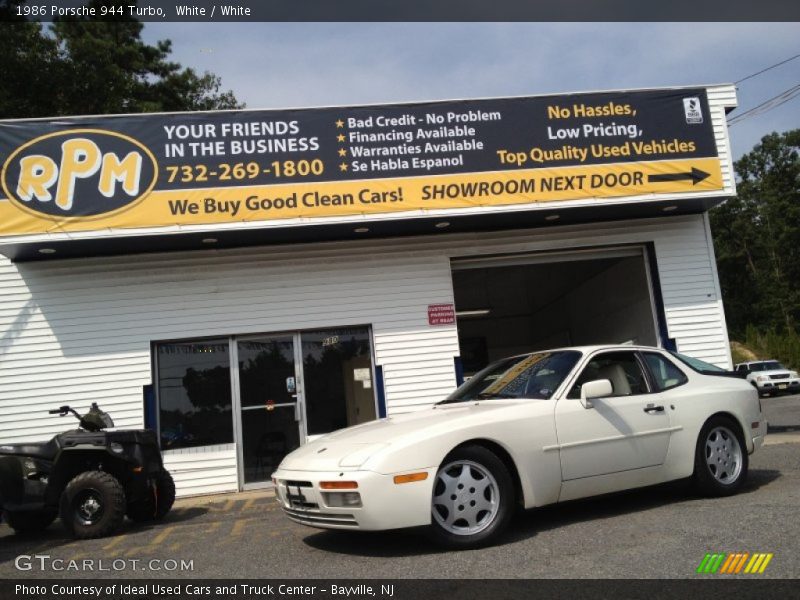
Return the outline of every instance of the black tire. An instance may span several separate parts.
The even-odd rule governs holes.
[[[156,476],[155,487],[151,490],[151,494],[145,500],[130,504],[127,508],[127,514],[130,519],[136,522],[145,522],[161,519],[168,514],[174,504],[176,492],[174,482],[171,475],[168,471],[163,470]]]
[[[445,458],[436,475],[433,488],[431,509],[432,519],[428,534],[437,543],[450,548],[472,548],[486,546],[497,541],[509,524],[515,511],[515,490],[512,478],[506,466],[494,453],[482,446],[473,445],[457,448]],[[480,504],[496,506],[482,510]],[[466,518],[459,518],[459,511],[463,511]],[[452,485],[451,494],[443,494]],[[451,479],[450,486],[444,482]],[[469,482],[477,483],[472,488]],[[453,502],[449,508],[447,502]]]
[[[705,423],[699,434],[696,447],[693,481],[698,492],[706,496],[728,496],[737,493],[746,480],[749,464],[747,448],[739,424],[733,419],[723,416],[714,416]],[[732,450],[738,447],[738,458]]]
[[[33,533],[40,532],[47,528],[55,519],[57,515],[56,511],[52,510],[41,510],[39,511],[5,511],[3,514],[3,520],[18,534],[23,535]]]
[[[60,504],[60,513],[61,519],[68,533],[78,539],[98,538],[110,535],[116,532],[124,520],[126,505],[126,499],[124,489],[118,480],[108,473],[100,471],[89,471],[80,474],[70,481],[62,494]]]

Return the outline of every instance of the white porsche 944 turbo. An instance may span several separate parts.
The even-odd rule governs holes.
[[[735,493],[746,480],[749,455],[762,445],[767,428],[757,392],[747,382],[709,364],[656,348],[624,346],[595,346],[559,349],[506,358],[488,366],[431,409],[391,417],[340,430],[310,442],[286,456],[273,476],[278,500],[289,519],[313,527],[352,530],[375,530],[427,526],[433,538],[454,548],[484,545],[495,541],[511,521],[516,505],[528,508],[691,477],[701,494],[722,496]]]

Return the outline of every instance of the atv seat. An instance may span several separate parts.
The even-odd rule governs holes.
[[[53,438],[47,442],[22,444],[16,444],[0,445],[0,455],[26,456],[36,458],[47,460],[53,460],[58,452],[59,446],[57,439]]]

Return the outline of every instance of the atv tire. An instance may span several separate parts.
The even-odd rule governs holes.
[[[61,496],[60,507],[60,516],[67,532],[77,539],[99,538],[115,533],[125,519],[126,499],[124,489],[118,480],[108,473],[100,471],[88,471],[78,475],[69,482]]]
[[[168,514],[172,507],[175,499],[176,494],[175,485],[171,475],[168,471],[163,470],[156,476],[155,487],[147,498],[135,503],[130,504],[127,509],[127,516],[132,520],[136,522],[144,522],[161,519]]]
[[[47,528],[56,518],[57,512],[53,510],[40,510],[38,511],[6,511],[3,515],[3,520],[18,534],[22,535],[39,532]]]

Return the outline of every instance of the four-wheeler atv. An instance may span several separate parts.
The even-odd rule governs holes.
[[[58,515],[68,532],[76,538],[93,538],[112,534],[119,528],[126,514],[134,521],[156,520],[164,517],[172,507],[175,497],[175,487],[171,475],[164,469],[156,434],[149,430],[102,431],[114,425],[110,418],[93,403],[89,412],[82,417],[67,405],[48,412],[62,416],[71,413],[79,419],[81,428],[57,435],[46,443],[0,445],[0,506],[4,520],[18,533],[38,531],[48,527]]]

